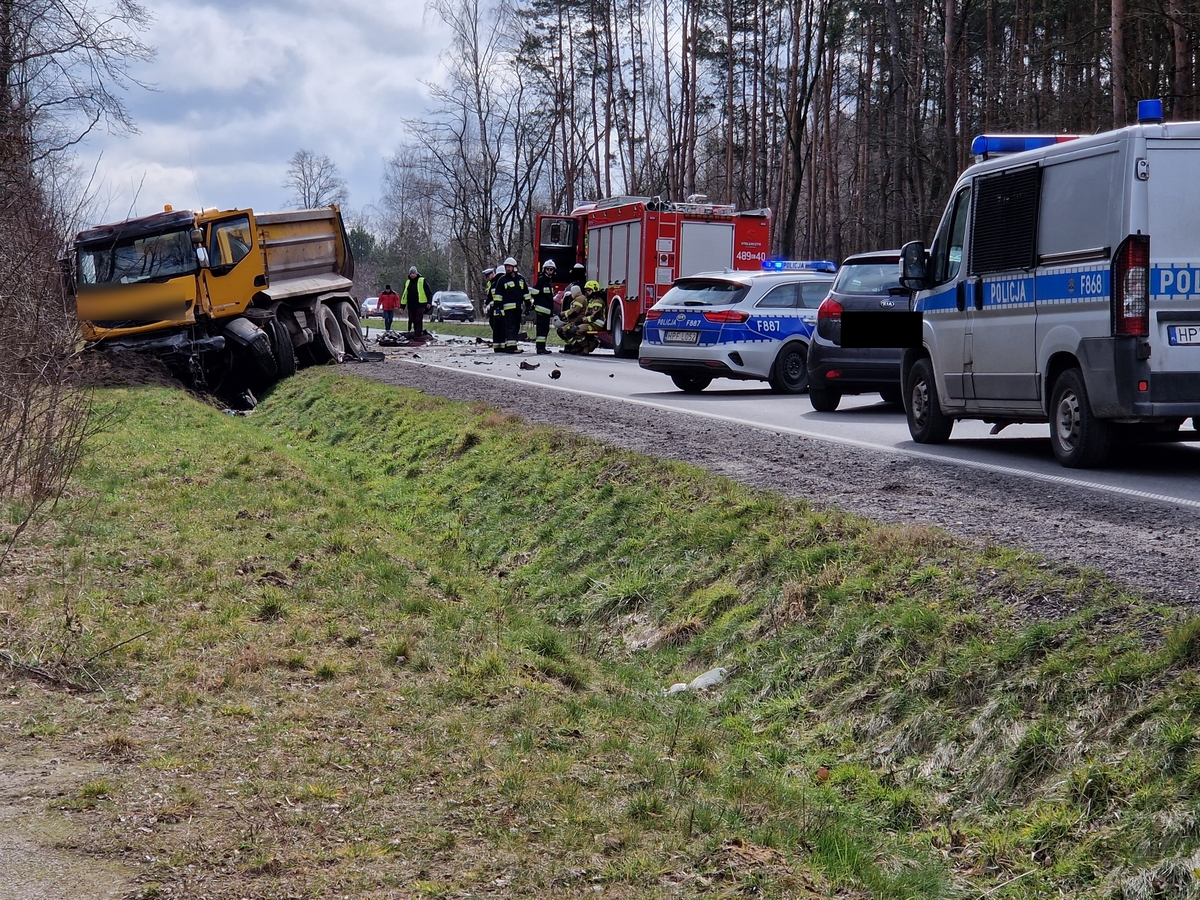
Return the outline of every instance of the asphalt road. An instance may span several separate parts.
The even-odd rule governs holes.
[[[536,356],[528,351],[516,357],[498,355],[468,339],[398,353],[396,360],[470,373],[479,377],[517,381],[549,390],[610,399],[776,433],[796,435],[847,446],[1030,479],[1062,488],[1101,492],[1200,510],[1200,443],[1142,444],[1119,453],[1104,471],[1066,470],[1055,461],[1050,447],[1047,425],[1016,425],[992,436],[986,423],[970,421],[957,422],[949,444],[936,446],[913,443],[901,407],[883,403],[878,395],[846,396],[835,413],[815,412],[806,395],[775,395],[765,383],[718,379],[701,394],[686,394],[676,389],[667,376],[641,369],[634,360],[619,360],[604,350],[583,358],[561,354]],[[556,380],[548,375],[555,368],[561,373]],[[539,368],[522,370],[521,363]]]

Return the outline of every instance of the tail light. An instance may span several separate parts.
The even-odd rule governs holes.
[[[739,310],[719,310],[721,311],[707,312],[703,313],[705,319],[710,322],[725,324],[738,324],[746,322],[749,318],[749,313]]]
[[[841,333],[841,320],[844,309],[841,303],[831,297],[826,297],[819,306],[817,312],[817,333],[823,338],[840,345]]]
[[[1150,281],[1149,260],[1149,237],[1145,235],[1130,235],[1121,244],[1114,257],[1111,268],[1112,331],[1114,335],[1145,336],[1149,334],[1149,285]]]
[[[647,321],[653,321],[659,319],[662,314],[662,310],[651,309],[646,312],[645,317]]]

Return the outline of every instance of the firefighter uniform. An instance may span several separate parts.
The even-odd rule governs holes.
[[[518,340],[522,308],[528,297],[530,290],[525,278],[515,270],[515,261],[505,260],[505,271],[497,277],[493,284],[493,291],[503,310],[504,324],[504,341],[503,352],[519,353]]]
[[[553,307],[554,286],[553,279],[555,269],[552,264],[547,264],[543,269],[531,290],[531,296],[535,318],[535,343],[537,353],[543,354],[548,352],[546,345]]]

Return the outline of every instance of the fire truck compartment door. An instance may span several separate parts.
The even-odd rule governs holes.
[[[682,222],[677,279],[701,272],[711,272],[733,267],[734,227],[732,223],[703,222]]]

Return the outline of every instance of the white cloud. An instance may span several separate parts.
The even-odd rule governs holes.
[[[156,86],[153,92],[136,89],[125,98],[140,133],[129,137],[93,136],[79,153],[82,167],[97,167],[97,182],[104,206],[96,215],[106,220],[156,211],[163,206],[280,209],[289,199],[283,184],[288,159],[299,148],[330,156],[349,185],[351,208],[359,209],[376,201],[385,160],[405,138],[403,118],[422,115],[429,103],[423,83],[441,77],[437,57],[449,38],[436,17],[426,15],[422,2],[366,0],[258,0],[251,4],[230,0],[159,0],[148,5],[156,20],[144,40],[157,49],[157,60],[134,71],[138,79]]]

